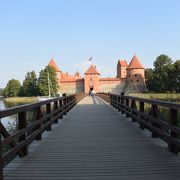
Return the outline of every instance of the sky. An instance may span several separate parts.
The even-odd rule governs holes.
[[[88,59],[92,56],[92,63],[96,66],[102,77],[116,77],[116,67],[118,59],[125,59],[129,63],[135,53],[145,68],[152,68],[156,57],[161,54],[166,54],[171,57],[173,61],[180,59],[180,0],[84,0],[0,0],[0,88],[4,88],[9,80],[13,78],[18,80],[22,83],[27,72],[34,70],[38,74],[49,62],[52,56],[56,63],[61,70],[73,74],[78,70],[82,76],[89,65]]]

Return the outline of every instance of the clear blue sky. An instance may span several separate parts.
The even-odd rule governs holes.
[[[47,65],[51,57],[55,59],[57,64],[62,71],[74,73],[77,69],[83,73],[84,69],[88,67],[87,61],[92,55],[93,61],[97,68],[100,72],[102,77],[116,76],[116,65],[118,59],[125,59],[129,62],[135,52],[145,67],[152,67],[154,61],[157,56],[163,53],[169,55],[173,60],[180,59],[180,0],[88,0],[0,0],[0,87],[4,87],[9,79],[14,78],[22,81],[27,71],[35,70],[37,73]]]

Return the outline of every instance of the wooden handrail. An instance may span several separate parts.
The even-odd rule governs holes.
[[[82,99],[86,96],[83,92],[82,94],[77,94],[55,98],[44,101],[16,107],[3,110],[0,111],[0,119],[6,117],[13,115],[18,115],[18,128],[15,133],[10,135],[0,121],[0,179],[4,180],[3,179],[3,167],[9,163],[17,154],[21,157],[28,155],[28,147],[30,143],[34,140],[42,140],[42,134],[45,130],[50,131],[52,123],[58,123],[58,119],[62,118],[66,113]],[[31,111],[33,115],[29,123],[28,124],[27,117],[27,112]],[[8,144],[12,147],[4,152],[3,153],[3,149],[7,147]],[[42,107],[45,107],[44,112],[42,111]]]
[[[124,114],[125,113],[127,118],[128,117],[132,117],[132,121],[136,121],[140,124],[140,128],[142,129],[146,128],[152,132],[152,137],[154,138],[158,137],[165,141],[168,145],[169,151],[176,154],[180,151],[180,126],[179,128],[180,122],[180,104],[162,101],[158,100],[141,98],[137,97],[127,96],[114,94],[104,93],[97,93],[96,95],[100,97],[111,104],[111,105],[119,111]],[[164,118],[161,117],[160,112],[160,108],[166,109],[168,111],[168,115]],[[150,106],[149,111],[145,108],[147,103]]]

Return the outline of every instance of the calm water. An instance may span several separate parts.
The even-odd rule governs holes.
[[[9,103],[8,101],[8,103],[4,101],[4,100],[1,96],[0,99],[0,110],[1,110],[13,107],[24,104],[28,104],[25,102],[21,103],[15,102]],[[15,120],[17,119],[17,115],[12,115],[14,116],[11,116],[4,118],[1,119],[2,124],[6,127],[10,126],[14,126],[16,121]]]

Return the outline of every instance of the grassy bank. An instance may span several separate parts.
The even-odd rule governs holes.
[[[142,98],[155,99],[161,100],[170,101],[180,102],[180,93],[133,93],[129,94],[129,96],[133,96]]]
[[[173,102],[180,104],[180,93],[133,93],[128,95],[131,96],[149,99],[154,99],[166,101]],[[158,109],[159,113],[159,117],[160,119],[169,123],[169,109],[164,107],[159,106]],[[143,104],[145,105],[144,109],[147,114],[149,114],[151,107],[151,105],[147,103]],[[180,127],[180,111],[178,111],[178,127]],[[138,110],[139,108],[139,104],[137,104]]]
[[[11,97],[9,98],[4,98],[4,101],[8,103],[28,103],[37,102],[38,100],[38,98],[36,97]]]

